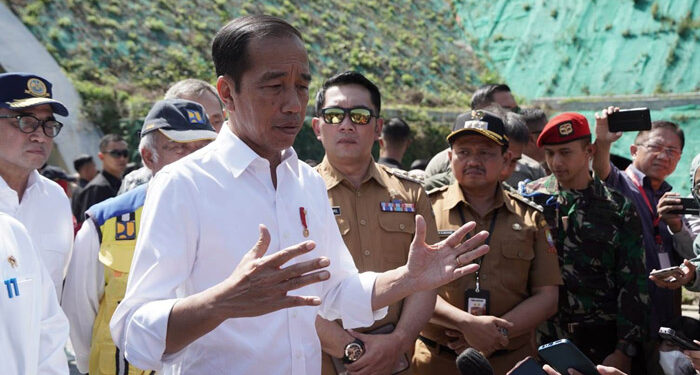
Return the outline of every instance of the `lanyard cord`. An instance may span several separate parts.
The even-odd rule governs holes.
[[[628,168],[624,171],[628,176],[641,195],[645,203],[649,210],[653,220],[654,233],[655,241],[658,245],[662,244],[662,240],[660,235],[659,224],[661,219],[658,213],[655,214],[652,206],[649,199],[644,190],[636,175]]]
[[[492,238],[499,209],[497,208],[494,212],[489,227],[489,235],[485,241],[485,245],[489,245],[491,238]],[[476,283],[475,292],[479,293],[480,289],[480,278],[479,278],[481,267],[483,260],[484,256],[481,256],[476,262],[480,267],[475,273]],[[461,206],[460,204],[458,211],[463,225],[467,223],[462,209],[463,201]],[[467,238],[471,237],[468,233]]]

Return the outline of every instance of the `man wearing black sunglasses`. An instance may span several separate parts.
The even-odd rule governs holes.
[[[114,134],[107,134],[100,140],[98,157],[100,158],[103,164],[103,170],[94,178],[80,191],[74,196],[72,204],[73,213],[77,221],[81,224],[85,219],[84,214],[86,210],[95,204],[117,195],[121,184],[122,175],[125,169],[129,159],[129,155],[126,142],[118,135]]]
[[[316,137],[323,143],[326,155],[316,169],[325,181],[330,202],[343,239],[360,272],[370,271],[381,272],[395,268],[406,262],[415,227],[415,216],[420,213],[426,220],[428,242],[437,242],[437,231],[428,198],[419,182],[408,177],[406,172],[376,163],[371,156],[372,146],[382,133],[383,120],[379,117],[380,95],[378,88],[360,73],[348,71],[327,79],[316,98],[317,117],[311,120]],[[388,315],[360,333],[345,331],[340,324],[317,317],[316,326],[324,352],[322,370],[323,375],[339,374],[341,358],[352,373],[359,372],[376,374],[413,373],[409,366],[414,344],[419,331],[428,321],[435,305],[436,293],[432,290],[413,294],[390,306]],[[345,354],[351,346],[358,344],[364,348],[361,356],[349,360]]]
[[[68,261],[72,247],[73,229],[69,202],[63,190],[59,185],[40,175],[36,170],[47,162],[53,146],[53,137],[59,134],[62,124],[53,115],[68,116],[68,111],[63,104],[52,98],[52,86],[50,82],[39,76],[27,73],[0,73],[0,212],[4,212],[17,219],[25,226],[50,274],[57,293],[60,297],[63,280],[63,273]]]

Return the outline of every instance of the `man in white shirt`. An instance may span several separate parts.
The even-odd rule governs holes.
[[[425,221],[419,215],[416,220],[416,233],[406,265],[383,273],[358,273],[337,229],[322,178],[306,164],[300,162],[291,146],[303,123],[311,78],[308,60],[300,33],[282,19],[266,16],[250,16],[235,19],[219,31],[213,42],[213,55],[218,77],[217,90],[231,118],[212,144],[162,169],[150,183],[125,298],[118,306],[111,322],[112,337],[131,363],[140,368],[163,368],[164,374],[205,373],[320,374],[321,347],[314,328],[316,313],[327,319],[342,319],[345,328],[368,326],[387,312],[384,307],[416,291],[429,290],[476,270],[479,266],[469,263],[489,250],[483,243],[488,233],[482,232],[460,244],[466,233],[475,227],[470,222],[444,241],[434,245],[425,244]]]
[[[63,349],[68,337],[68,322],[58,304],[53,284],[46,269],[39,257],[26,230],[20,222],[8,215],[0,212],[0,277],[5,285],[0,290],[0,348],[1,357],[0,368],[3,374],[68,374],[68,367]]]
[[[69,260],[73,242],[73,227],[69,201],[63,189],[56,183],[40,175],[37,171],[48,159],[52,149],[54,137],[58,135],[63,125],[54,119],[54,114],[67,116],[68,112],[64,105],[52,98],[51,83],[39,76],[26,73],[0,73],[0,212],[6,213],[20,221],[28,231],[38,253],[48,270],[55,287],[57,296],[61,295],[64,273]]]
[[[136,243],[143,204],[146,194],[146,185],[140,185],[126,193],[110,198],[91,207],[85,213],[86,219],[75,238],[75,244],[63,292],[63,308],[71,324],[70,335],[75,353],[77,367],[80,372],[94,374],[140,374],[144,372],[131,366],[116,349],[109,332],[109,322],[119,301],[123,299],[134,249]],[[157,173],[165,166],[207,145],[217,136],[209,122],[202,106],[188,100],[170,99],[156,102],[144,120],[139,147],[141,158],[149,172]]]

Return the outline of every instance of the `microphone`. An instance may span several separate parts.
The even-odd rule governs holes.
[[[456,365],[461,375],[493,375],[494,372],[492,367],[486,358],[478,351],[472,348],[468,348],[459,355],[456,360]]]

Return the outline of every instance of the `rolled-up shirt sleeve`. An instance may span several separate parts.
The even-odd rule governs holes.
[[[150,183],[146,201],[142,212],[140,229],[124,300],[118,306],[110,323],[112,338],[130,363],[139,368],[157,370],[161,369],[164,364],[177,357],[177,353],[164,357],[168,320],[173,306],[183,294],[178,292],[190,273],[193,265],[198,241],[199,223],[198,215],[191,202],[197,199],[189,190],[184,177],[178,177],[178,181],[166,171],[161,171]]]

